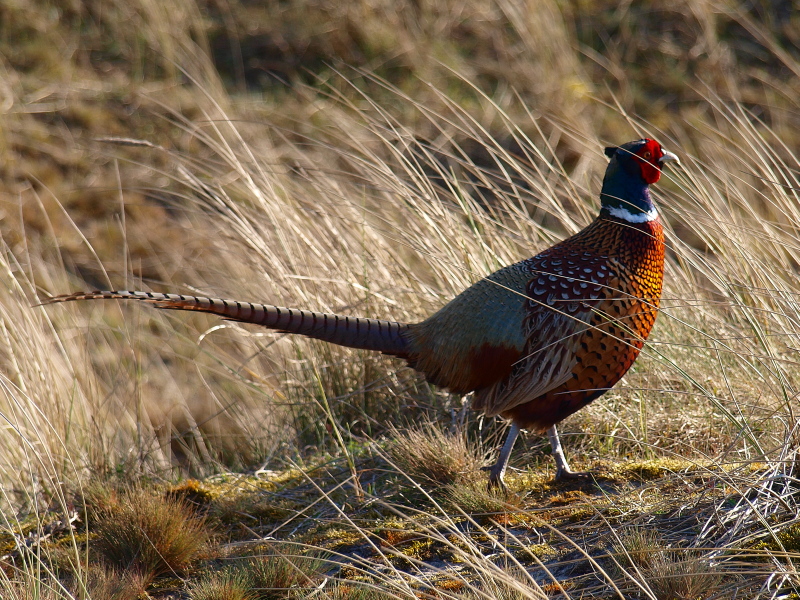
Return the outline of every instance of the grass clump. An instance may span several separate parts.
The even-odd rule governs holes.
[[[395,592],[391,592],[371,586],[349,582],[338,582],[325,589],[325,598],[332,600],[410,600],[415,597],[408,594],[400,594]]]
[[[330,561],[318,551],[303,553],[300,546],[289,544],[278,544],[272,546],[262,555],[237,558],[236,563],[204,579],[192,592],[192,599],[212,600],[216,598],[229,598],[218,594],[225,590],[231,590],[232,598],[244,598],[256,600],[268,600],[286,597],[296,592],[318,586],[330,565]],[[248,595],[240,596],[241,590],[246,590]]]
[[[197,517],[185,502],[156,495],[143,489],[130,489],[121,493],[114,502],[100,509],[97,515],[96,536],[92,547],[110,567],[126,571],[134,571],[148,578],[184,572],[188,567],[205,553],[208,547],[209,536],[204,519]]]
[[[136,600],[142,596],[147,586],[147,575],[133,569],[124,570],[97,565],[89,570],[86,580],[86,587],[92,600]],[[78,585],[73,585],[77,594],[80,589]]]
[[[273,547],[267,555],[252,558],[245,564],[244,569],[253,588],[258,591],[258,599],[278,598],[284,596],[287,590],[307,587],[318,584],[329,563],[324,557],[318,554],[303,555],[298,553],[298,546],[286,544]]]
[[[4,599],[11,600],[66,600],[68,596],[60,594],[56,588],[44,583],[30,582],[7,581],[0,583],[0,590]]]
[[[470,443],[462,432],[450,433],[442,431],[436,424],[428,422],[417,425],[403,431],[392,428],[390,432],[389,455],[395,464],[406,474],[413,479],[427,481],[443,485],[449,485],[457,482],[482,477],[480,470],[484,461],[476,447]]]
[[[636,587],[645,592],[647,596],[656,600],[700,600],[713,594],[723,577],[703,555],[691,549],[672,548],[655,532],[647,530],[635,530],[622,536],[619,543],[613,548],[619,557],[620,572],[626,573]]]
[[[254,600],[258,597],[254,591],[250,589],[250,583],[244,574],[233,570],[226,570],[221,572],[213,573],[189,586],[189,600]]]
[[[489,598],[497,600],[543,600],[549,597],[541,586],[532,587],[532,580],[520,569],[516,568],[504,573],[494,573],[479,583],[471,585],[456,597],[462,600],[479,600]],[[552,591],[560,591],[559,588]]]
[[[519,507],[519,498],[510,493],[505,495],[498,491],[488,489],[485,479],[454,483],[448,487],[447,494],[451,504],[459,510],[471,515],[495,515],[502,514]]]

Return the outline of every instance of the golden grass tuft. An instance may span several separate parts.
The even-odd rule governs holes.
[[[148,490],[135,488],[120,493],[115,503],[99,510],[91,548],[112,568],[137,572],[149,578],[167,574],[179,575],[208,551],[209,534],[204,519],[196,516],[194,512],[185,502],[157,495]]]
[[[521,498],[513,493],[506,493],[495,489],[491,490],[487,489],[487,483],[484,477],[458,482],[449,485],[446,492],[449,502],[458,510],[473,516],[480,516],[494,518],[500,518],[508,513],[513,512],[521,507]]]
[[[0,580],[0,591],[4,600],[68,600],[67,596],[63,594],[56,584],[49,582],[30,579],[28,580],[18,581]]]
[[[490,577],[471,585],[463,592],[455,596],[461,600],[482,600],[486,599],[499,600],[545,600],[549,597],[541,586],[532,585],[529,576],[517,567],[510,567],[507,572],[499,572]],[[560,587],[551,586],[551,591],[557,593],[561,591]]]
[[[695,600],[709,597],[718,587],[724,577],[701,552],[687,548],[670,548],[667,542],[653,531],[639,529],[623,534],[614,548],[620,566],[630,580],[643,590],[650,593],[655,600]]]
[[[480,470],[484,462],[484,458],[473,443],[469,442],[464,432],[444,432],[437,424],[429,422],[416,425],[400,431],[392,426],[389,431],[388,453],[393,462],[406,474],[418,481],[425,481],[443,485],[483,478]]]
[[[297,596],[302,597],[304,591],[316,588],[324,580],[323,573],[331,568],[329,560],[316,549],[306,553],[300,545],[288,544],[272,544],[264,554],[237,557],[229,559],[234,562],[220,571],[208,574],[199,582],[191,587],[191,598],[209,600],[227,598],[223,595],[227,589],[232,597],[256,600],[270,600]],[[247,591],[244,596],[237,595]]]
[[[417,596],[410,594],[401,594],[381,589],[373,585],[351,582],[336,582],[331,585],[323,589],[326,600],[414,600]]]
[[[137,600],[142,597],[148,584],[149,576],[136,569],[130,569],[108,568],[102,565],[95,565],[88,571],[86,582],[86,588],[92,600]],[[80,596],[80,586],[74,586],[76,595]]]
[[[252,589],[247,576],[243,573],[228,569],[221,572],[212,573],[189,585],[189,600],[256,600],[260,597],[257,591]]]

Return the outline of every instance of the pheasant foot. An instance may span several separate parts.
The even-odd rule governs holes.
[[[552,425],[547,431],[548,438],[551,444],[552,454],[556,463],[556,469],[555,480],[563,481],[564,480],[587,480],[592,478],[592,473],[586,472],[575,472],[569,466],[565,457],[556,426]]]

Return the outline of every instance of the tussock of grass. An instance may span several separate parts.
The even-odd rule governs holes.
[[[399,594],[382,590],[373,586],[362,584],[347,582],[337,582],[323,590],[325,597],[331,600],[412,600],[416,596]]]
[[[650,593],[657,600],[689,600],[706,598],[714,594],[724,577],[700,551],[684,548],[667,549],[668,544],[656,532],[645,530],[635,530],[623,534],[614,550],[626,575],[645,593]]]
[[[3,593],[3,597],[9,600],[68,600],[68,596],[61,591],[56,584],[40,580],[30,579],[26,581],[0,581],[0,589]]]
[[[497,599],[502,600],[521,600],[525,599],[544,600],[549,596],[541,586],[531,585],[530,579],[518,568],[511,568],[508,573],[502,574],[498,573],[496,577],[488,578],[486,580],[477,582],[455,597],[460,599],[469,600]],[[556,592],[560,591],[557,587],[549,591]]]
[[[459,599],[468,600],[484,600],[488,598],[499,600],[528,600],[532,598],[538,600],[543,600],[549,597],[543,594],[535,594],[533,591],[520,586],[515,587],[499,584],[488,586],[486,589],[472,590],[457,596]]]
[[[509,511],[514,511],[520,504],[520,499],[512,494],[505,494],[498,490],[488,490],[486,481],[482,478],[471,481],[464,481],[451,484],[447,490],[447,497],[456,509],[471,515],[495,517]]]
[[[227,570],[220,572],[213,573],[189,585],[189,600],[255,600],[259,597],[256,591],[251,589],[250,582],[245,573],[232,570]]]
[[[196,516],[184,502],[156,495],[148,490],[136,488],[121,493],[113,504],[98,511],[92,547],[112,568],[137,572],[148,578],[169,574],[176,575],[181,573],[207,551],[209,535],[203,519]]]
[[[272,544],[265,553],[254,556],[246,556],[229,559],[236,562],[220,570],[210,573],[189,586],[191,600],[276,600],[280,598],[301,598],[320,586],[324,580],[322,574],[330,568],[330,562],[315,551],[304,553],[298,545],[284,544]]]
[[[462,432],[449,433],[443,431],[436,423],[422,423],[401,431],[393,427],[389,431],[389,444],[387,450],[393,462],[405,473],[414,479],[445,485],[482,478],[480,470],[484,463],[484,458]]]
[[[93,600],[136,600],[140,598],[147,587],[149,576],[135,569],[108,568],[100,565],[89,570],[86,581],[86,589]],[[78,582],[73,591],[79,598],[83,582]]]
[[[330,561],[315,550],[310,553],[304,552],[300,546],[288,544],[274,544],[266,554],[247,558],[235,566],[235,570],[245,577],[251,589],[257,594],[257,598],[265,600],[281,598],[296,592],[317,587],[323,578],[323,573],[330,569]]]

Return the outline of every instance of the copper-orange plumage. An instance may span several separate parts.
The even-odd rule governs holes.
[[[512,421],[510,432],[490,473],[490,485],[501,485],[513,444],[521,428],[548,432],[557,466],[556,477],[574,477],[564,457],[555,425],[613,387],[634,363],[654,323],[659,305],[663,281],[664,239],[661,222],[650,196],[649,185],[659,180],[663,162],[678,159],[653,140],[645,139],[605,149],[610,161],[603,181],[600,215],[582,231],[535,256],[505,268],[472,285],[424,322],[413,324],[342,316],[237,301],[144,292],[104,291],[53,297],[44,303],[86,299],[135,299],[153,303],[160,308],[201,311],[290,333],[295,333],[349,347],[370,349],[403,358],[431,382],[460,394],[474,393],[473,408],[489,416],[499,415]]]

